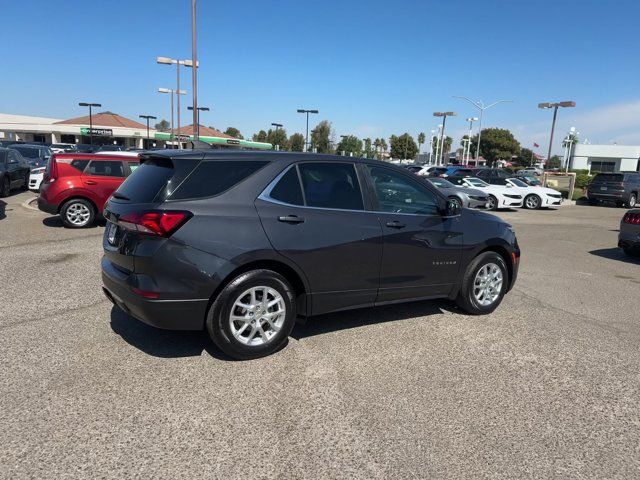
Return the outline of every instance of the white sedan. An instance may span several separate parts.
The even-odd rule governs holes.
[[[29,178],[29,189],[35,191],[39,191],[40,185],[43,180],[44,173],[47,167],[39,167],[31,170]]]
[[[514,191],[518,191],[523,193],[524,199],[523,206],[527,209],[538,209],[544,207],[557,206],[562,204],[562,196],[559,191],[549,188],[538,186],[531,186],[520,180],[515,178],[509,178],[511,179],[506,179],[507,185],[512,185]]]
[[[491,185],[476,177],[449,177],[448,180],[459,186],[464,187],[478,189],[486,192],[488,197],[487,208],[493,210],[504,208],[515,208],[523,206],[523,193],[516,188],[509,186]]]

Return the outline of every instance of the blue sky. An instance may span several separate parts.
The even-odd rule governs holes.
[[[446,123],[457,144],[466,129],[465,118],[477,114],[471,106],[452,95],[468,96],[489,103],[498,99],[513,99],[514,103],[500,105],[486,112],[484,125],[510,128],[525,147],[536,141],[546,151],[551,113],[536,107],[542,101],[576,100],[578,108],[562,110],[559,115],[559,138],[572,125],[593,143],[640,143],[640,38],[639,32],[640,2],[628,0],[609,2],[592,0],[378,1],[323,0],[221,2],[213,0],[199,0],[199,103],[213,109],[202,116],[202,123],[222,129],[233,125],[248,135],[275,122],[283,123],[288,132],[304,132],[304,116],[295,113],[296,108],[318,108],[321,114],[315,120],[330,119],[337,133],[387,138],[393,133],[428,131],[438,125],[432,111],[455,110],[460,115]],[[175,69],[154,63],[157,55],[190,58],[190,0],[85,2],[75,1],[25,0],[4,3],[0,39],[4,52],[0,112],[68,118],[84,114],[77,101],[97,101],[107,109],[135,119],[140,113],[169,118],[169,98],[156,92],[158,87],[174,87]]]

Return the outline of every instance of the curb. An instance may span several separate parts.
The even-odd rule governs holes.
[[[36,198],[29,199],[22,203],[22,206],[27,209],[36,211],[40,211],[37,206],[32,204],[36,204],[37,200],[37,196]]]

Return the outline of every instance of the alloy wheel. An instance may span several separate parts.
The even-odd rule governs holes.
[[[629,208],[633,208],[635,207],[637,202],[637,198],[635,194],[631,194],[628,204],[629,204]]]
[[[76,226],[82,226],[86,225],[89,220],[91,216],[91,212],[87,206],[81,203],[73,203],[66,209],[65,216],[69,222]]]
[[[498,265],[494,263],[487,263],[480,268],[475,276],[473,288],[473,294],[477,302],[482,306],[491,306],[499,297],[502,289],[503,279],[503,275],[502,271]]]
[[[535,195],[531,195],[527,197],[525,201],[526,207],[530,209],[534,209],[538,208],[540,201],[539,197]]]
[[[495,210],[497,207],[497,200],[495,197],[491,196],[489,196],[488,203],[487,202],[488,208],[488,209],[493,210]]]
[[[260,346],[268,343],[280,332],[286,317],[286,308],[284,299],[278,291],[270,287],[264,286],[257,286],[247,290],[237,297],[231,309],[229,320],[231,332],[237,341],[248,346]]]

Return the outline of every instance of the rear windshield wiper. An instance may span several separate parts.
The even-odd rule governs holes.
[[[118,199],[125,200],[129,201],[130,199],[130,198],[120,193],[116,192],[115,191],[112,195],[113,197]]]

